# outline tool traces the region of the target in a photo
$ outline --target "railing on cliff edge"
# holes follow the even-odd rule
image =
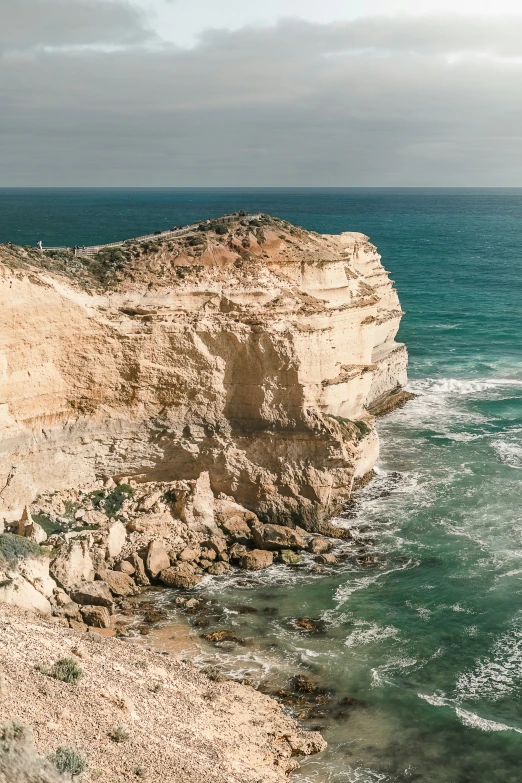
[[[261,212],[256,214],[240,214],[228,215],[218,218],[199,221],[193,224],[170,230],[161,231],[151,234],[115,242],[91,246],[75,246],[74,248],[65,246],[49,247],[41,247],[42,252],[52,251],[59,252],[73,251],[75,256],[85,257],[90,258],[94,256],[100,251],[106,248],[117,247],[153,240],[166,239],[182,236],[194,232],[197,228],[203,224],[209,224],[219,221],[247,220],[258,219],[261,217]]]

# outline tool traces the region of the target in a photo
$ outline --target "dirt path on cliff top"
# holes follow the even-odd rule
[[[101,637],[95,633],[80,633],[10,607],[0,606],[0,724],[16,719],[32,727],[38,752],[47,756],[61,746],[74,748],[86,757],[89,766],[81,782],[123,783],[131,780],[170,783],[280,783],[297,765],[295,755],[318,750],[325,744],[317,733],[298,731],[294,722],[284,715],[276,702],[247,686],[230,681],[215,682],[201,671],[167,654],[147,651],[119,639]],[[65,656],[75,659],[84,673],[76,684],[58,681],[41,671]],[[118,743],[110,736],[116,726],[128,730],[128,738]]]

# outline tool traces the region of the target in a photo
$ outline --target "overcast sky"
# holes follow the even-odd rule
[[[262,0],[61,0],[0,0],[0,186],[427,186],[522,186],[522,3],[511,0]]]

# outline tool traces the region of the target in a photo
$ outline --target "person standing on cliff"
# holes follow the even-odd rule
[[[40,239],[37,243],[37,247],[40,252],[43,252],[43,245],[41,240]]]

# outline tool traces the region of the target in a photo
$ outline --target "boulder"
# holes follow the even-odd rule
[[[107,549],[105,543],[101,545],[95,545],[90,548],[90,553],[93,565],[95,571],[106,567],[106,561]]]
[[[101,581],[81,582],[71,587],[69,593],[72,600],[81,605],[91,605],[102,606],[111,608],[113,605],[113,600],[110,589],[105,582]]]
[[[307,546],[304,538],[294,530],[289,527],[269,524],[260,524],[252,526],[252,532],[255,543],[257,547],[270,550],[293,549],[303,549]]]
[[[209,566],[207,570],[209,574],[214,575],[221,575],[231,570],[231,566],[225,562],[214,562]]]
[[[333,542],[321,536],[314,536],[309,542],[307,547],[310,552],[314,554],[323,554],[331,550],[333,546]]]
[[[83,580],[90,581],[94,580],[94,568],[86,540],[69,539],[61,548],[58,554],[51,563],[50,568],[50,574],[60,586],[66,590],[75,584]]]
[[[168,587],[184,588],[187,589],[193,587],[201,581],[201,576],[195,573],[194,568],[190,563],[183,562],[178,565],[172,566],[166,569],[159,574],[159,578],[162,584]]]
[[[129,560],[121,560],[114,566],[114,570],[127,574],[131,576],[135,573],[136,569]]]
[[[52,597],[50,600],[52,607],[52,612],[53,616],[65,618],[74,620],[79,618],[80,606],[76,603],[70,600],[66,603],[62,605],[58,605],[56,601]]]
[[[216,559],[216,551],[213,549],[204,547],[201,550],[200,558],[203,559],[212,561]]]
[[[177,557],[179,561],[193,562],[199,559],[201,555],[201,549],[199,548],[186,547],[179,553]]]
[[[106,583],[108,586],[113,596],[120,597],[124,597],[132,595],[137,592],[136,586],[132,578],[127,574],[107,569],[104,569],[97,572],[96,578]]]
[[[126,540],[126,529],[122,522],[117,520],[112,522],[108,529],[108,534],[106,542],[107,552],[108,558],[112,560],[120,555]]]
[[[49,560],[44,557],[40,558],[27,558],[18,563],[18,571],[34,588],[44,596],[48,598],[52,595],[57,586],[55,581],[49,576]]]
[[[255,570],[259,570],[267,568],[273,564],[273,553],[266,550],[255,549],[243,555],[239,560],[239,564],[241,568]]]
[[[127,524],[127,530],[130,532],[138,532],[153,537],[159,538],[170,535],[173,520],[171,514],[167,511],[159,513],[146,513],[140,514],[132,519]]]
[[[0,589],[0,603],[8,604],[29,611],[34,611],[44,615],[51,615],[52,611],[52,607],[50,601],[32,585],[20,575],[16,574],[9,578],[3,580]]]
[[[212,549],[218,556],[227,550],[227,542],[224,536],[220,532],[220,534],[212,536],[201,544],[202,548]]]
[[[315,561],[321,564],[329,564],[333,565],[338,563],[337,559],[334,554],[329,553],[326,553],[316,556]]]
[[[225,521],[222,522],[221,527],[228,537],[239,543],[246,544],[252,540],[252,533],[249,526],[240,515],[228,517]]]
[[[248,550],[244,545],[237,543],[232,545],[229,551],[229,556],[231,561],[237,561],[246,554]]]
[[[201,473],[196,481],[190,481],[176,482],[173,486],[173,492],[176,496],[175,511],[182,521],[193,531],[207,533],[217,533],[218,529],[214,517],[214,496],[210,484],[210,479],[208,471]]]
[[[81,511],[83,511],[83,515],[80,517],[74,517],[82,520],[82,524],[92,527],[105,527],[107,521],[107,517],[105,513],[96,509],[86,510],[79,509],[77,514]]]
[[[279,560],[283,563],[289,565],[296,565],[302,562],[302,557],[295,552],[291,550],[281,550],[279,554]]]
[[[135,553],[133,553],[130,558],[131,562],[135,569],[134,579],[138,585],[142,586],[146,586],[150,585],[150,581],[146,575],[145,566],[144,562],[140,556]]]
[[[81,607],[80,611],[84,622],[89,626],[100,628],[108,628],[110,625],[111,619],[109,611],[105,606],[93,605],[87,605]]]
[[[149,545],[147,554],[146,565],[147,570],[152,578],[156,578],[159,573],[170,566],[170,558],[161,540],[153,539]]]
[[[215,502],[215,519],[217,524],[223,530],[227,536],[240,543],[247,543],[252,540],[252,535],[250,529],[251,525],[260,523],[256,515],[242,506],[229,499],[221,497]]]
[[[138,506],[138,510],[144,512],[150,511],[163,496],[163,490],[157,490],[143,496],[140,500]]]
[[[18,535],[28,538],[35,543],[40,544],[46,541],[47,535],[42,526],[34,521],[27,506],[26,506],[19,521],[17,531]]]

